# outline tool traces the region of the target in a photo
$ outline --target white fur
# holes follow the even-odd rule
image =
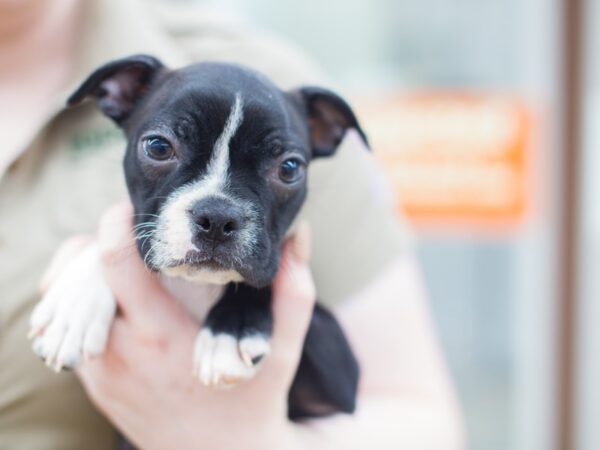
[[[75,367],[81,362],[81,358],[97,356],[104,352],[110,330],[116,311],[116,303],[111,291],[103,278],[97,246],[92,246],[67,265],[34,309],[30,319],[30,336],[34,338],[33,345],[34,352],[46,361],[47,365],[58,371],[65,367]],[[191,283],[179,278],[162,277],[160,281],[167,291],[178,301],[200,322],[204,321],[208,312],[221,297],[224,289],[222,285]]]
[[[34,337],[33,348],[36,354],[44,359],[47,365],[58,371],[65,367],[75,367],[80,361],[82,356],[91,357],[101,354],[105,349],[111,324],[116,311],[116,303],[112,293],[102,277],[98,248],[93,245],[68,264],[33,311],[30,321],[30,336]]]
[[[223,285],[204,283],[195,283],[179,277],[167,276],[161,273],[160,283],[171,296],[178,302],[183,305],[188,312],[200,323],[203,323],[209,311],[223,295],[224,289]]]
[[[239,282],[243,281],[243,277],[235,270],[221,270],[201,269],[185,264],[172,267],[168,267],[162,270],[163,273],[171,277],[179,277],[194,283],[203,284],[212,284],[221,286],[229,283],[230,282]]]
[[[73,368],[80,364],[82,359],[98,356],[104,352],[116,311],[116,302],[110,289],[103,278],[97,246],[93,245],[68,264],[33,311],[30,320],[30,336],[34,338],[33,347],[35,353],[57,372],[66,367]],[[233,335],[222,333],[215,335],[208,329],[202,329],[197,336],[194,353],[194,373],[205,385],[215,387],[231,387],[254,376],[258,369],[258,364],[253,364],[252,359],[269,354],[270,346],[268,338],[260,334],[247,336],[238,341]],[[204,321],[209,311],[223,295],[224,285],[192,283],[182,278],[174,278],[161,274],[161,285],[195,317],[200,323]]]
[[[214,335],[209,329],[202,329],[196,340],[194,351],[194,364],[193,373],[205,386],[224,388],[232,387],[245,380],[252,378],[256,373],[259,366],[252,363],[252,358],[266,355],[270,349],[268,341],[262,336],[257,334],[238,341],[235,337],[229,334],[221,333]]]
[[[202,182],[205,186],[215,194],[222,192],[225,188],[228,182],[229,158],[230,153],[229,144],[231,139],[239,127],[243,120],[243,104],[241,94],[237,93],[229,116],[227,120],[223,131],[217,140],[214,147],[211,159],[208,165],[207,173]]]
[[[245,337],[238,342],[239,350],[242,360],[249,366],[254,364],[253,359],[257,357],[263,357],[270,353],[270,343],[266,336],[260,333],[256,333]]]

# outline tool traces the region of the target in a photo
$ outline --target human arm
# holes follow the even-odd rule
[[[361,366],[361,383],[359,388],[358,407],[354,416],[336,415],[329,418],[312,420],[306,424],[320,437],[313,448],[375,449],[461,449],[465,447],[463,423],[449,375],[438,344],[418,264],[412,256],[406,255],[395,259],[358,293],[335,308],[335,313],[346,333]]]
[[[103,357],[84,366],[79,373],[91,398],[126,435],[143,448],[184,448],[211,441],[210,448],[232,448],[243,437],[246,448],[318,448],[365,448],[462,449],[462,428],[447,374],[434,337],[416,264],[408,257],[399,258],[382,271],[360,292],[336,308],[336,313],[346,332],[361,364],[362,372],[357,411],[353,416],[340,415],[293,424],[285,419],[285,397],[298,361],[299,350],[314,298],[310,276],[304,261],[293,270],[281,271],[278,277],[281,288],[274,302],[275,326],[272,353],[255,379],[230,391],[214,391],[204,388],[191,377],[191,353],[197,325],[168,298],[132,251],[130,238],[123,228],[115,230],[114,224],[127,223],[126,217],[118,219],[113,211],[103,222],[100,238],[107,278],[120,301],[123,313],[114,325],[108,350]]]

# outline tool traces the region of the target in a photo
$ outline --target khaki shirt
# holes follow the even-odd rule
[[[135,0],[96,0],[86,2],[76,67],[69,87],[56,98],[56,108],[34,139],[0,178],[0,449],[104,450],[115,447],[115,434],[111,425],[91,406],[73,373],[55,375],[34,356],[25,337],[30,310],[38,299],[37,284],[43,270],[60,242],[72,234],[93,232],[103,211],[116,201],[126,197],[121,165],[125,145],[122,133],[88,103],[67,111],[61,108],[69,93],[96,67],[112,59],[136,53],[153,53],[173,68],[198,60],[228,60],[245,64],[264,72],[283,88],[318,82],[321,76],[299,52],[268,37],[183,3],[175,3],[167,10]],[[381,175],[369,152],[362,148],[355,136],[348,136],[334,157],[313,162],[309,171],[309,198],[301,214],[311,222],[313,230],[312,266],[320,299],[330,305],[350,295],[363,285],[407,245],[407,236],[393,213]]]

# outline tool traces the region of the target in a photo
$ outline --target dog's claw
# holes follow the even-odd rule
[[[60,373],[63,367],[63,363],[61,360],[57,360],[53,368],[56,373]]]
[[[258,365],[264,357],[266,355],[270,352],[270,345],[267,339],[261,334],[248,336],[239,341],[239,350],[243,360],[248,367],[254,367]]]
[[[27,335],[27,339],[30,340],[31,340],[39,336],[41,333],[43,329],[43,327],[37,327],[33,328],[33,327],[28,331]]]
[[[246,366],[251,367],[255,366],[254,365],[251,357],[248,352],[241,350],[240,352],[242,359],[246,365]]]

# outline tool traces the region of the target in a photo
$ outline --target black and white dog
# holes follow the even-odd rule
[[[268,350],[272,325],[270,284],[278,270],[280,247],[306,196],[306,170],[311,158],[332,155],[349,127],[355,129],[365,138],[350,107],[339,96],[322,88],[306,87],[285,93],[260,74],[240,66],[221,63],[200,63],[171,71],[152,56],[138,55],[107,63],[91,74],[67,102],[74,106],[90,96],[96,99],[98,108],[124,130],[128,139],[124,165],[126,180],[132,204],[139,252],[147,266],[160,274],[169,290],[181,283],[188,284],[185,297],[174,293],[203,324],[195,344],[194,372],[205,385],[230,386],[253,376]],[[82,357],[102,354],[117,305],[100,273],[98,251],[92,246],[76,263],[69,266],[36,307],[31,318],[34,351],[56,370],[77,365]],[[298,371],[289,394],[289,417],[294,418],[354,411],[359,368],[340,326],[329,312],[317,305],[307,334]]]

